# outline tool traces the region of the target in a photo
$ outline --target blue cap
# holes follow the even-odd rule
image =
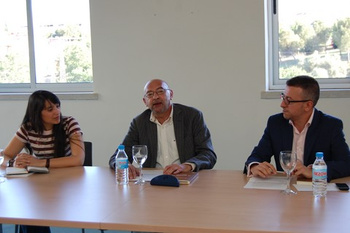
[[[118,150],[125,150],[125,146],[123,145],[119,145],[118,148]]]
[[[316,152],[316,158],[322,158],[323,156],[323,152]]]

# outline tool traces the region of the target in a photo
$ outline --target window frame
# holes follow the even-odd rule
[[[65,83],[36,83],[35,55],[34,36],[34,31],[32,9],[32,0],[25,0],[26,5],[27,19],[28,35],[28,39],[29,61],[30,83],[0,83],[0,94],[2,93],[6,94],[11,93],[31,93],[37,90],[48,90],[53,92],[64,93],[76,93],[93,92],[93,82]],[[90,36],[91,39],[91,33]]]
[[[278,12],[278,8],[279,0],[265,0],[265,40],[265,48],[266,70],[266,91],[270,91],[283,90],[285,87],[285,83],[286,79],[279,79],[279,35]],[[321,90],[343,91],[345,90],[350,91],[350,76],[345,79],[328,78],[316,79],[319,83]]]

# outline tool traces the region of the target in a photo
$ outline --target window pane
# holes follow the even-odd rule
[[[350,51],[350,0],[344,0],[281,0],[278,4],[279,45],[279,79],[284,79],[303,74],[307,74],[316,78],[327,79],[345,79],[350,76],[350,59],[349,55]]]
[[[92,82],[92,65],[91,50],[90,31],[89,0],[32,0],[33,23],[34,41],[35,54],[36,80],[37,83],[69,83]]]
[[[0,3],[0,84],[29,83],[30,83],[28,37],[27,17],[26,8],[26,0],[1,0]]]

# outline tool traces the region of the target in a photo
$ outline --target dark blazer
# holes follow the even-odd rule
[[[216,162],[217,158],[212,145],[210,133],[204,121],[202,113],[198,110],[194,108],[178,104],[173,104],[173,119],[176,142],[180,161],[182,163],[187,162],[196,164],[195,172],[201,169],[209,169],[213,168]],[[133,119],[130,125],[129,130],[122,143],[124,146],[130,162],[132,162],[132,145],[148,145],[148,156],[143,166],[144,167],[152,168],[156,167],[157,157],[157,147],[158,143],[157,134],[157,128],[156,124],[150,121],[151,110],[148,109]],[[115,169],[115,154],[110,157],[109,164],[111,168]]]
[[[350,176],[350,153],[349,148],[345,140],[343,130],[343,124],[341,120],[331,116],[327,115],[316,109],[315,110],[313,120],[307,132],[304,149],[304,165],[307,166],[314,163],[316,152],[323,152],[325,161],[328,169],[328,182],[332,179],[348,176]],[[284,118],[282,113],[271,116],[268,120],[267,126],[261,139],[248,158],[245,164],[244,172],[246,173],[248,165],[253,162],[271,162],[271,157],[274,156],[277,170],[282,171],[279,160],[279,152],[283,150],[292,150],[293,136],[293,128],[289,123],[289,121]]]

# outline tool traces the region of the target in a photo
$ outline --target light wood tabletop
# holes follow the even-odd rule
[[[133,231],[201,233],[212,232],[338,232],[349,232],[348,223],[350,219],[350,192],[333,191],[328,193],[326,198],[315,199],[310,192],[300,192],[292,197],[281,194],[279,190],[244,189],[248,179],[241,171],[207,170],[200,171],[198,179],[193,184],[174,187],[152,186],[148,183],[142,186],[131,183],[126,186],[119,186],[115,184],[113,171],[106,167],[76,167],[74,168],[51,169],[50,174],[36,174],[23,178],[8,178],[6,182],[0,184],[0,222],[4,223],[102,229],[113,230],[128,230]],[[350,183],[350,177],[334,181]]]
[[[144,187],[131,185],[133,191],[125,192],[120,192],[119,187],[115,184],[113,173],[109,168],[97,167],[73,167],[71,168],[50,169],[50,174],[34,174],[28,177],[16,177],[8,178],[5,182],[0,184],[0,222],[5,223],[16,223],[32,225],[46,225],[62,227],[94,228],[99,230],[101,219],[116,210],[117,206],[121,206],[136,195],[137,197]]]

